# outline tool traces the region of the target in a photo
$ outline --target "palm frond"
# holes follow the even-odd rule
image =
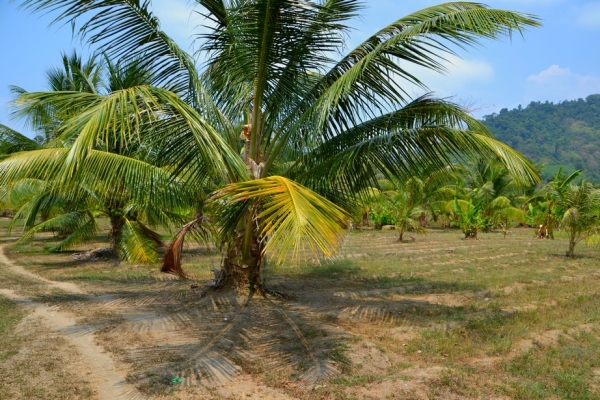
[[[156,261],[158,256],[156,234],[150,230],[138,221],[132,221],[126,218],[120,234],[117,239],[118,251],[123,259],[133,262],[142,263],[152,263]]]
[[[464,2],[456,2],[430,7],[402,18],[381,30],[361,44],[336,64],[305,97],[286,125],[291,126],[305,125],[309,120],[315,121],[315,131],[327,138],[331,138],[364,120],[375,118],[377,113],[393,111],[400,104],[406,104],[411,98],[404,87],[405,82],[426,88],[425,84],[404,67],[407,63],[441,72],[446,71],[443,63],[448,55],[457,56],[452,46],[475,46],[479,38],[498,39],[515,31],[522,32],[525,28],[540,26],[538,19],[532,15],[502,10],[491,9],[479,4]]]
[[[36,233],[43,232],[49,232],[68,233],[68,236],[59,244],[51,248],[52,251],[61,251],[72,247],[94,236],[98,229],[93,216],[89,210],[81,210],[57,216],[39,224],[24,233],[17,243],[20,244],[32,239]]]
[[[184,130],[185,134],[174,137],[187,140],[186,145],[193,144],[195,166],[200,166],[195,172],[203,172],[210,177],[223,176],[228,173],[232,176],[247,176],[247,168],[238,155],[229,147],[220,134],[189,105],[172,92],[151,86],[139,86],[112,93],[97,104],[66,122],[59,131],[64,138],[76,137],[66,161],[71,175],[92,150],[102,144],[106,147],[110,142],[124,149],[132,142],[146,142],[153,139],[142,136],[146,134],[163,138]],[[168,142],[171,157],[181,161],[181,155],[172,153],[178,148],[175,140]]]
[[[41,210],[44,209],[48,210],[52,205],[52,197],[49,190],[47,189],[41,191],[33,196],[21,206],[15,214],[8,227],[8,233],[10,234],[12,230],[19,221],[23,221],[23,231],[27,231],[33,228],[37,217]]]
[[[175,236],[168,248],[163,258],[162,272],[173,273],[181,277],[185,276],[185,273],[181,266],[181,259],[185,238],[189,235],[195,240],[202,243],[207,243],[216,237],[216,232],[207,216],[200,216],[182,226]]]
[[[412,176],[426,177],[431,170],[446,168],[454,160],[466,161],[483,158],[501,163],[519,181],[539,181],[535,168],[521,155],[506,145],[490,137],[489,131],[457,105],[425,96],[416,100],[401,110],[370,120],[338,135],[303,156],[289,172],[297,181],[320,193],[325,193],[332,187],[341,188],[342,193],[350,197],[367,186],[376,186],[376,173],[381,172],[387,179],[404,181]]]
[[[40,144],[30,139],[18,132],[4,125],[0,124],[0,159],[10,154],[23,151],[36,150],[41,148]]]
[[[65,21],[73,23],[80,18],[86,21],[78,28],[78,34],[92,45],[98,45],[111,59],[143,59],[154,72],[154,85],[163,86],[193,100],[195,86],[198,79],[197,70],[192,57],[185,52],[168,36],[160,28],[159,20],[150,10],[151,1],[145,0],[45,0],[41,1],[25,0],[20,6],[36,12],[42,11],[59,14],[53,22]]]
[[[315,254],[321,252],[328,256],[334,255],[343,235],[343,229],[347,224],[349,217],[345,211],[316,193],[284,177],[274,176],[267,178],[232,184],[217,192],[213,200],[221,211],[222,218],[219,222],[222,235],[227,236],[234,232],[240,220],[239,216],[244,214],[250,203],[257,203],[260,208],[257,220],[260,231],[260,239],[266,242],[264,253],[275,253],[276,262],[282,262],[290,250],[293,257],[297,257],[298,253],[307,246]]]
[[[65,239],[55,246],[51,247],[49,251],[61,251],[70,249],[78,245],[94,238],[95,238],[99,230],[99,228],[94,217],[92,213],[88,211],[88,217],[87,221],[83,220],[81,224],[72,231]]]

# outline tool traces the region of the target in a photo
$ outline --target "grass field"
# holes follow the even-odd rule
[[[243,297],[227,291],[202,295],[194,280],[178,280],[158,272],[158,267],[105,261],[87,262],[74,261],[68,253],[52,254],[44,250],[55,242],[49,237],[24,246],[4,248],[10,260],[51,281],[77,283],[88,295],[71,294],[4,269],[0,274],[0,287],[74,315],[79,324],[94,328],[95,341],[108,350],[137,392],[152,398],[277,399],[438,399],[600,399],[600,251],[582,244],[574,259],[565,259],[566,239],[537,240],[530,229],[516,228],[504,240],[499,233],[480,234],[480,241],[464,241],[459,230],[434,230],[410,243],[397,243],[395,231],[350,232],[336,260],[308,260],[264,268],[266,283],[290,295],[288,300]],[[33,339],[20,328],[27,309],[0,298],[1,356],[4,366],[19,365]],[[39,362],[29,361],[29,370],[15,369],[12,379],[48,379],[46,393],[65,393],[66,398],[98,398],[98,393],[83,374],[75,375],[73,387],[60,391],[52,377],[61,371],[42,368],[45,356],[39,355]],[[220,254],[210,247],[189,246],[183,265],[199,282],[211,278],[211,268],[220,265]],[[0,398],[47,398],[43,394],[20,397],[15,390],[0,389]],[[38,341],[55,334],[38,325]],[[57,343],[59,355],[68,350],[68,344]],[[100,242],[81,246],[83,250],[104,245]],[[62,370],[73,368],[61,360],[57,365]],[[172,377],[182,377],[182,383],[172,383]]]

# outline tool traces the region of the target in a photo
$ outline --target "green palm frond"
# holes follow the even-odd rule
[[[103,98],[99,94],[75,91],[49,92],[27,92],[23,91],[12,102],[13,111],[12,117],[21,120],[35,130],[43,130],[52,145],[57,145],[51,142],[55,138],[56,134],[55,130],[59,128],[61,124],[80,112],[98,103]]]
[[[260,224],[260,239],[267,241],[264,251],[276,253],[276,262],[282,262],[290,250],[295,258],[306,246],[314,253],[323,252],[327,257],[335,254],[337,246],[343,236],[343,227],[347,225],[349,217],[345,211],[314,192],[284,177],[273,176],[268,178],[232,184],[217,192],[213,200],[221,211],[222,218],[219,222],[224,236],[231,235],[237,228],[240,220],[238,216],[244,213],[251,203],[259,204],[260,210],[256,222]]]
[[[132,221],[126,218],[121,233],[117,239],[117,244],[121,258],[132,262],[145,263],[154,263],[158,258],[158,247],[163,247],[164,245],[158,234],[154,232],[139,221]]]
[[[55,246],[51,247],[49,251],[62,251],[67,250],[96,237],[99,230],[97,223],[91,212],[86,211],[88,217],[86,222],[84,219],[81,224],[72,231],[65,239]]]
[[[75,207],[97,207],[108,210],[114,202],[122,205],[126,212],[134,214],[154,225],[169,226],[182,223],[193,209],[193,204],[197,201],[198,193],[179,179],[173,177],[171,173],[140,160],[117,154],[92,150],[80,165],[75,175],[68,181],[61,181],[64,162],[70,150],[66,148],[59,149],[45,149],[15,154],[0,163],[1,181],[5,188],[13,184],[7,195],[22,197],[34,189],[29,183],[43,182],[44,193],[33,198],[18,211],[13,221],[24,219],[26,227],[31,227],[44,203],[46,208],[55,206],[66,211]]]
[[[537,173],[531,164],[521,155],[506,145],[483,134],[440,126],[406,130],[398,130],[384,133],[370,134],[364,132],[345,142],[337,139],[328,142],[310,156],[308,165],[297,165],[297,172],[301,171],[301,167],[307,168],[298,175],[292,174],[299,182],[320,193],[324,193],[332,187],[340,187],[346,196],[352,197],[354,192],[359,191],[367,186],[376,186],[376,172],[381,172],[389,178],[403,180],[430,167],[443,167],[449,164],[451,155],[464,161],[482,156],[501,162],[520,179],[534,182],[538,180]]]
[[[112,93],[97,104],[69,120],[61,127],[60,132],[63,137],[76,137],[65,164],[74,170],[97,145],[112,143],[125,149],[131,142],[144,142],[151,139],[140,135],[147,134],[163,137],[169,132],[185,131],[186,144],[192,144],[196,159],[200,161],[202,167],[211,177],[229,173],[238,176],[247,176],[247,170],[242,160],[227,144],[218,132],[189,105],[172,92],[151,86],[139,86]],[[178,145],[172,141],[170,145]]]
[[[36,150],[42,147],[38,143],[30,139],[18,132],[4,125],[0,124],[0,159],[10,154],[23,151]]]
[[[403,86],[407,82],[426,88],[425,84],[403,67],[407,62],[444,73],[444,55],[456,55],[451,46],[475,45],[480,37],[495,39],[529,27],[535,27],[540,25],[536,17],[526,14],[502,10],[491,9],[479,4],[464,2],[456,2],[433,6],[409,15],[391,24],[373,35],[342,59],[327,73],[307,96],[296,113],[296,123],[305,124],[305,118],[316,119],[317,126],[323,128],[326,137],[332,137],[353,125],[359,124],[364,117],[373,118],[369,110],[386,110],[395,109],[398,103],[407,103],[410,98]]]
[[[32,239],[36,233],[43,232],[66,233],[68,236],[57,245],[51,248],[51,251],[59,251],[67,249],[79,244],[88,239],[95,236],[98,230],[94,217],[88,210],[81,210],[57,216],[39,224],[25,232],[17,243],[23,243]]]
[[[122,258],[131,262],[144,263],[151,263],[156,262],[158,255],[158,248],[160,244],[162,248],[162,242],[157,234],[146,227],[140,221],[132,221],[126,218],[120,235],[117,239],[118,250]]]
[[[79,28],[78,33],[91,44],[99,46],[111,59],[144,59],[154,72],[154,84],[166,87],[193,99],[195,83],[198,79],[196,66],[191,56],[179,48],[177,44],[160,29],[159,19],[150,11],[150,0],[127,0],[25,0],[21,6],[34,11],[59,12],[54,22],[65,21],[74,22],[77,18],[86,21]]]
[[[35,179],[22,179],[12,184],[0,186],[0,188],[2,195],[2,202],[11,207],[19,207],[41,192],[48,188],[47,183],[41,180]]]
[[[201,49],[212,55],[205,75],[222,108],[240,113],[245,103],[254,102],[254,111],[261,108],[261,104],[270,109],[283,109],[311,86],[313,81],[307,77],[316,75],[307,72],[323,71],[323,66],[334,62],[331,56],[344,45],[344,33],[349,29],[343,24],[356,14],[361,7],[360,2],[355,0],[304,1],[290,0],[260,0],[249,2],[236,1],[232,2],[199,0],[207,11],[203,14],[216,25],[214,31],[202,36],[206,41]],[[258,121],[256,112],[253,121]]]
[[[64,162],[68,153],[68,149],[62,148],[47,148],[43,149],[29,151],[14,154],[0,162],[0,185],[10,184],[22,179],[36,179],[44,181],[50,181],[56,178],[62,170]]]
[[[41,210],[45,209],[48,210],[52,207],[52,197],[49,190],[47,189],[41,191],[33,196],[20,207],[15,214],[8,227],[8,233],[10,234],[12,230],[19,221],[23,221],[23,231],[29,231],[34,227],[36,219]]]

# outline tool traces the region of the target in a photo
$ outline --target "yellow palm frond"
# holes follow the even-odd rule
[[[222,218],[221,227],[224,234],[234,231],[239,220],[238,216],[253,204],[259,205],[260,211],[257,216],[257,221],[260,227],[260,238],[265,244],[264,253],[274,252],[277,263],[281,263],[291,251],[293,259],[308,246],[309,250],[317,256],[320,251],[327,257],[334,255],[344,233],[344,229],[350,217],[344,210],[318,194],[289,179],[279,176],[271,177],[232,184],[217,192],[214,199],[222,210]]]

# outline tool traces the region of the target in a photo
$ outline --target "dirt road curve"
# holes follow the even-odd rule
[[[95,343],[94,336],[95,330],[89,326],[77,324],[73,316],[66,312],[52,309],[46,305],[35,302],[28,298],[15,294],[12,290],[0,289],[0,294],[31,308],[35,317],[40,317],[54,330],[63,334],[67,340],[73,344],[94,373],[94,382],[101,397],[107,400],[144,398],[141,394],[125,382],[125,376],[119,372],[111,356]],[[52,288],[58,288],[70,293],[85,294],[83,290],[73,283],[51,281],[28,271],[9,260],[4,253],[4,246],[0,246],[0,263],[5,264],[11,271],[36,280],[42,281]]]

